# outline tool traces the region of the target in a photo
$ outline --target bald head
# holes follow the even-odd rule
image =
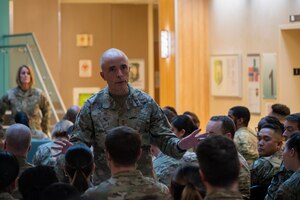
[[[78,106],[74,105],[70,107],[67,111],[63,118],[63,120],[68,120],[72,122],[73,123],[75,123],[77,114],[79,113],[80,109]]]
[[[27,156],[27,152],[29,151],[31,142],[31,130],[26,126],[22,124],[13,124],[6,130],[5,139],[4,149],[7,151],[12,153],[17,156]]]
[[[102,55],[100,59],[100,65],[103,72],[104,63],[105,64],[107,60],[114,59],[116,57],[125,57],[126,60],[128,60],[128,58],[126,54],[122,51],[116,48],[111,48],[107,50],[102,54]]]

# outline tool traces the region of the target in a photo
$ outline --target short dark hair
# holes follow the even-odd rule
[[[221,121],[222,123],[222,129],[223,133],[222,133],[223,135],[229,132],[231,133],[233,139],[236,131],[236,128],[234,123],[232,119],[230,117],[223,115],[219,115],[221,116],[213,116],[209,119],[212,121]]]
[[[29,124],[29,120],[28,116],[25,112],[21,111],[19,112],[17,112],[14,119],[15,121],[15,123],[19,123],[24,125],[30,128]]]
[[[190,117],[195,125],[198,127],[200,126],[200,121],[198,117],[195,113],[188,111],[186,111],[182,114],[185,115],[186,115]]]
[[[53,183],[58,182],[55,171],[54,171],[53,167],[40,165],[38,166],[26,169],[21,175],[18,182],[18,188],[21,194],[22,194],[23,200],[39,200],[41,199],[42,193],[45,189]]]
[[[287,148],[290,149],[295,148],[293,149],[297,152],[298,158],[299,161],[300,159],[300,132],[298,132],[300,131],[296,132],[287,140],[286,145]]]
[[[280,125],[276,124],[266,123],[261,127],[261,129],[266,128],[268,128],[274,130],[274,132],[275,134],[283,136],[282,135],[283,133],[283,129],[281,123]]]
[[[90,149],[84,144],[76,144],[70,147],[69,147],[65,154],[65,169],[67,173],[70,177],[72,181],[71,180],[71,185],[75,186],[79,192],[83,193],[87,190],[89,186],[87,181],[87,177],[91,174],[93,169],[94,163],[93,155]]]
[[[190,117],[189,117],[185,115],[177,115],[173,120],[171,124],[179,131],[181,131],[183,128],[185,131],[185,135],[184,133],[183,138],[189,135],[198,128],[193,122]]]
[[[272,112],[280,115],[285,116],[290,115],[290,110],[288,106],[287,108],[287,106],[283,104],[277,104],[279,103],[275,104],[274,104],[271,106]]]
[[[286,120],[290,122],[294,122],[297,123],[298,128],[300,131],[300,113],[293,113],[295,114],[291,114],[286,117]]]
[[[16,157],[12,154],[8,152],[2,151],[0,151],[0,191],[4,191],[7,187],[15,181],[18,175],[19,171],[19,165]]]
[[[139,133],[135,130],[129,127],[124,126],[120,126],[112,129],[108,131],[108,134],[106,135],[105,142],[106,151],[110,154],[112,160],[113,160],[115,164],[120,164],[118,165],[127,166],[133,165],[137,162],[141,149],[141,138]]]
[[[272,124],[278,128],[278,127],[280,128],[282,133],[284,132],[284,127],[282,123],[275,117],[271,116],[267,116],[262,118],[261,119],[258,124],[258,131],[260,131],[265,124]]]
[[[238,119],[243,118],[244,124],[246,126],[248,126],[250,119],[250,112],[248,108],[243,106],[236,106],[229,109],[232,111],[233,116],[237,118]]]
[[[199,164],[201,170],[205,176],[207,181],[213,186],[220,187],[226,187],[231,185],[238,180],[239,173],[240,169],[240,164],[236,147],[232,140],[222,135],[214,135],[212,136],[200,141],[197,147],[196,152]]]

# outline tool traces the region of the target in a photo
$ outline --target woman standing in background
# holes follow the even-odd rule
[[[6,111],[11,109],[10,124],[13,124],[16,113],[22,111],[28,115],[29,119],[29,126],[33,129],[42,131],[47,134],[49,130],[50,105],[48,99],[44,93],[39,89],[32,87],[34,83],[34,77],[33,72],[31,67],[24,65],[19,67],[17,72],[16,79],[17,87],[9,90],[7,92],[0,100],[0,132],[3,127],[3,117]]]

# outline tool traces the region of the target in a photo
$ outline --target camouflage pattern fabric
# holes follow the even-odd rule
[[[276,195],[274,199],[277,200],[299,200],[300,198],[300,169],[297,170],[297,171],[293,173],[291,177],[287,180],[280,186]]]
[[[23,111],[23,112],[27,113],[29,120],[29,124],[30,128],[43,131],[44,133],[48,133],[49,129],[50,105],[48,100],[46,96],[40,89],[32,88],[26,91],[21,90],[19,87],[17,87],[10,90],[1,98],[0,103],[0,126],[3,127],[3,117],[7,109],[12,111],[10,122],[12,125],[14,122],[14,118],[17,112]]]
[[[241,200],[243,199],[241,194],[239,192],[235,192],[226,190],[221,190],[223,191],[215,191],[209,194],[208,193],[204,199],[205,200],[219,200],[223,199],[232,200]]]
[[[270,185],[272,179],[275,174],[279,171],[282,160],[282,156],[281,151],[279,151],[274,154],[270,156],[266,157],[261,157],[254,162],[252,166],[251,173],[251,186],[258,185],[266,185],[266,186]]]
[[[11,194],[4,192],[2,193],[0,193],[0,200],[14,200],[14,199],[11,195]]]
[[[198,166],[199,164],[197,158],[197,156],[195,152],[187,151],[186,151],[182,158],[180,160],[181,164],[185,164],[190,163],[194,164]]]
[[[293,173],[292,171],[287,170],[283,164],[282,162],[279,171],[274,176],[269,187],[268,188],[267,194],[265,198],[265,200],[274,200],[276,195],[277,195],[278,189],[282,183],[283,183],[288,179],[290,178]]]
[[[160,197],[158,199],[166,200],[170,198],[169,192],[167,186],[166,186],[152,178],[148,177],[144,177],[139,170],[136,170],[128,172],[121,172],[114,175],[109,179],[103,182],[99,185],[89,189],[83,195],[93,199],[110,200],[135,200],[143,197],[147,195],[154,194]]]
[[[238,182],[239,184],[239,190],[242,195],[243,198],[246,199],[250,199],[250,169],[248,164],[244,157],[239,153],[238,152],[238,156],[241,166],[239,175],[238,179],[239,178]]]
[[[164,154],[180,159],[185,151],[178,149],[177,144],[179,140],[171,131],[170,126],[163,112],[154,100],[150,96],[143,92],[134,88],[129,85],[129,95],[122,108],[119,106],[110,95],[108,87],[105,88],[87,100],[82,108],[76,119],[73,135],[70,140],[72,142],[84,142],[89,146],[93,145],[94,156],[96,167],[94,177],[94,184],[98,184],[102,181],[107,180],[110,176],[110,171],[107,165],[104,152],[104,144],[107,131],[115,127],[122,126],[127,126],[136,130],[141,134],[143,146],[149,149],[149,151],[143,151],[141,158],[138,163],[138,169],[141,169],[144,176],[154,176],[153,170],[152,159],[150,149],[150,137],[152,137],[154,141]]]
[[[249,166],[251,166],[254,161],[258,158],[257,138],[256,133],[249,128],[247,127],[241,127],[235,132],[234,141],[236,145],[238,152],[242,154],[245,159],[247,160]]]
[[[175,171],[180,164],[180,160],[170,157],[160,152],[157,157],[153,160],[153,164],[154,168],[158,181],[168,186],[170,186],[172,176]]]

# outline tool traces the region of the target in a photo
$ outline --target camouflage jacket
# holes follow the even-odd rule
[[[208,193],[204,199],[205,200],[219,200],[223,199],[232,200],[241,200],[243,199],[240,193],[239,192],[235,192],[226,190],[222,191],[215,191],[209,194]]]
[[[199,165],[197,158],[197,156],[195,152],[187,151],[186,151],[182,158],[180,160],[181,164],[192,163],[196,165]]]
[[[170,157],[160,152],[157,157],[153,160],[153,164],[156,175],[158,180],[162,183],[168,186],[170,186],[172,176],[175,171],[180,164],[180,160]]]
[[[265,198],[265,200],[274,200],[279,188],[281,184],[291,177],[291,176],[293,173],[293,172],[286,169],[282,162],[279,170],[274,176],[269,187],[268,188],[267,194]]]
[[[99,185],[89,189],[83,195],[93,199],[110,200],[136,200],[147,195],[154,194],[160,197],[158,198],[166,200],[170,198],[168,187],[152,178],[148,177],[144,177],[138,169],[133,171],[125,172],[121,172],[114,175],[109,179],[103,182]]]
[[[297,170],[297,171],[293,173],[291,177],[287,180],[280,186],[274,199],[277,200],[300,200],[300,169]]]
[[[11,110],[12,114],[11,115],[10,123],[13,124],[14,122],[14,118],[17,112],[22,111],[28,114],[29,121],[29,125],[32,129],[41,130],[45,133],[48,133],[49,128],[50,110],[50,105],[48,100],[46,96],[40,89],[32,88],[26,91],[21,90],[18,86],[15,88],[11,89],[1,98],[0,103],[0,126],[3,127],[3,117],[6,110]]]
[[[14,200],[13,196],[11,194],[4,192],[2,193],[0,193],[0,200]]]
[[[250,199],[250,169],[248,164],[244,157],[239,153],[238,152],[238,156],[241,166],[240,170],[238,184],[239,182],[239,190],[242,195],[243,198],[246,199]]]
[[[154,177],[154,172],[152,162],[152,156],[150,150],[150,138],[151,136],[162,152],[173,157],[181,158],[185,151],[180,150],[177,146],[179,139],[171,131],[170,126],[163,112],[156,102],[147,94],[139,90],[134,88],[129,85],[129,94],[122,108],[119,106],[110,95],[108,87],[105,88],[87,100],[78,115],[75,124],[73,134],[70,140],[72,142],[84,142],[89,146],[93,145],[94,156],[96,167],[94,176],[93,176],[95,185],[96,184],[109,178],[110,176],[110,171],[107,165],[104,152],[104,144],[107,131],[115,127],[122,126],[128,126],[136,130],[141,134],[143,146],[143,150],[141,158],[138,162],[138,169],[142,171],[143,175]]]
[[[238,152],[242,154],[243,156],[247,161],[249,166],[251,166],[255,159],[256,160],[258,158],[257,137],[254,131],[247,127],[240,127],[235,133],[234,137],[234,141],[236,145]]]
[[[281,162],[282,162],[282,156],[281,151],[279,151],[274,154],[270,156],[266,157],[261,157],[254,162],[251,169],[251,186],[258,185],[266,185],[266,186],[270,185],[272,179],[275,174],[279,171]]]

